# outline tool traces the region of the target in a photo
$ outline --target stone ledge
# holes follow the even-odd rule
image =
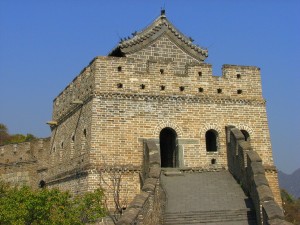
[[[128,208],[142,208],[146,201],[150,195],[150,193],[144,192],[139,193],[141,194],[136,195],[132,202],[130,204]]]
[[[264,174],[257,174],[259,175],[254,175],[253,179],[254,183],[256,186],[256,187],[263,186],[261,185],[269,186],[269,184]]]
[[[274,201],[274,197],[271,190],[269,186],[263,185],[258,187],[257,188],[258,197],[260,201],[260,202],[273,201]]]
[[[265,174],[265,172],[264,167],[263,167],[261,162],[255,162],[257,161],[253,162],[249,165],[251,165],[249,169],[249,171],[253,177],[256,175],[261,174]]]
[[[127,209],[125,213],[124,213],[120,219],[116,224],[119,225],[127,225],[132,224],[132,223],[137,217],[140,211],[140,208],[130,208],[128,209]]]
[[[153,193],[154,192],[157,181],[157,179],[155,178],[147,178],[144,183],[143,188],[142,186],[142,191]]]
[[[271,219],[273,220],[268,220],[268,225],[293,225],[293,224],[284,220],[280,219]]]
[[[248,159],[252,162],[262,162],[262,160],[260,156],[259,156],[257,152],[253,151],[248,151],[247,154],[247,159]]]
[[[151,166],[149,170],[149,178],[154,178],[158,179],[160,177],[161,169],[159,166]]]
[[[262,205],[266,214],[267,215],[269,220],[280,219],[284,220],[284,215],[281,209],[278,205],[278,204],[273,201],[268,201],[270,202],[266,202],[262,203]]]

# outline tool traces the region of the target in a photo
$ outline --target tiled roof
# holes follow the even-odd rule
[[[137,51],[146,47],[151,44],[161,36],[164,34],[168,36],[177,46],[190,55],[198,60],[203,61],[208,55],[208,51],[203,49],[196,45],[192,43],[191,39],[187,37],[178,30],[172,24],[166,17],[163,13],[150,25],[143,30],[135,33],[133,37],[126,40],[121,40],[117,47],[108,55],[112,56],[116,56],[118,54],[124,55],[133,53]]]

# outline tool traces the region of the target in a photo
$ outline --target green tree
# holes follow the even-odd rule
[[[7,126],[4,124],[0,123],[0,145],[16,143],[20,143],[30,141],[37,139],[36,138],[33,134],[30,134],[30,133],[26,135],[20,134],[9,134]]]
[[[66,224],[75,225],[84,224],[88,222],[94,222],[98,219],[106,215],[102,201],[103,193],[99,188],[98,190],[74,197],[67,192],[63,192],[56,189],[46,189],[33,190],[28,187],[11,187],[0,181],[0,225],[25,225],[29,224],[36,225],[45,225]]]
[[[9,140],[10,136],[8,132],[8,130],[6,126],[7,125],[5,125],[1,123],[0,124],[0,145],[2,145]]]

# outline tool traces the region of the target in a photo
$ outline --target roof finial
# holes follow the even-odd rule
[[[161,8],[161,16],[165,16],[165,8]]]

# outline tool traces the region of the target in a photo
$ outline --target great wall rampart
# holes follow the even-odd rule
[[[147,155],[145,144],[150,140],[160,152],[158,161],[162,167],[174,167],[184,171],[208,171],[216,169],[229,170],[235,177],[245,169],[237,168],[235,162],[231,162],[228,152],[228,132],[225,127],[233,126],[240,130],[245,143],[258,154],[271,191],[277,204],[281,204],[277,175],[273,160],[265,103],[262,93],[260,68],[251,66],[223,65],[221,77],[212,76],[212,66],[204,62],[208,52],[193,44],[191,40],[182,35],[162,14],[146,29],[136,34],[129,40],[122,41],[108,56],[95,57],[85,69],[54,99],[52,119],[49,123],[52,133],[50,139],[40,139],[33,142],[14,145],[0,146],[1,156],[0,167],[1,177],[6,180],[30,184],[33,188],[43,184],[49,187],[56,187],[76,193],[90,191],[100,186],[107,190],[109,202],[113,208],[113,195],[108,185],[115,174],[122,174],[121,199],[128,205],[144,187],[143,179],[153,172],[146,159]]]

